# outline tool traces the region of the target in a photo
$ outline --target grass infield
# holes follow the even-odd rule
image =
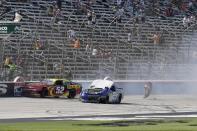
[[[0,123],[0,131],[197,131],[197,118],[182,118],[180,119],[170,119],[150,120],[139,120],[119,121],[60,121],[40,122],[29,122],[9,123]]]

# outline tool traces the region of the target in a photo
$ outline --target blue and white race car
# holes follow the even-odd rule
[[[123,92],[123,88],[118,88],[113,81],[108,78],[103,79],[105,80],[97,79],[99,80],[94,80],[91,84],[89,88],[84,90],[80,93],[80,100],[83,102],[88,102],[105,103],[115,103],[119,104],[123,98],[124,94]]]

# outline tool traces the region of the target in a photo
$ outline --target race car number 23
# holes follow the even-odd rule
[[[56,94],[63,94],[65,89],[64,86],[56,86],[55,91]]]

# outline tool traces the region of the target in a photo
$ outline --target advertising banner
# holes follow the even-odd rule
[[[8,97],[9,95],[9,97],[12,96],[22,96],[22,91],[25,85],[25,83],[21,83],[7,82],[3,83],[5,82],[1,82],[0,85],[0,96]]]

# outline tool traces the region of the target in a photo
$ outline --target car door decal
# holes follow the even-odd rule
[[[55,94],[60,95],[64,94],[65,87],[63,86],[58,85],[58,86],[55,87]]]

